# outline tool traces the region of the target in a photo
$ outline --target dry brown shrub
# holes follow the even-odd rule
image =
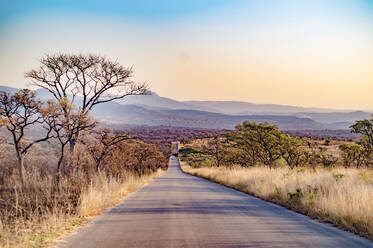
[[[55,175],[58,153],[58,148],[51,144],[35,145],[25,156],[25,179],[23,185],[19,179],[16,160],[12,145],[0,143],[1,156],[0,160],[0,208],[0,247],[21,246],[27,247],[45,245],[66,231],[67,227],[79,222],[86,217],[101,213],[104,209],[117,203],[130,192],[134,191],[150,180],[158,173],[158,168],[167,168],[167,159],[155,146],[135,141],[127,142],[122,143],[118,149],[105,160],[102,172],[97,172],[94,161],[83,144],[77,143],[74,153],[67,152],[63,164],[63,169],[58,186],[56,182]]]
[[[159,151],[155,145],[142,142],[138,141],[127,141],[120,144],[119,148],[115,150],[112,154],[111,158],[106,161],[105,167],[114,175],[121,175],[129,172],[133,173],[137,175],[149,174],[155,172],[159,168],[166,169],[168,165],[168,159]]]

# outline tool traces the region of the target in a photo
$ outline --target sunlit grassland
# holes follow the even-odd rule
[[[214,167],[210,167],[192,168],[182,161],[182,167],[185,172],[208,179],[215,182],[231,187],[269,201],[279,204],[310,216],[324,222],[330,222],[339,227],[373,239],[373,174],[372,170],[348,168],[319,168],[315,171],[310,169],[300,168],[292,170],[288,168],[248,167],[250,168],[235,167],[231,168],[224,167],[220,168]]]

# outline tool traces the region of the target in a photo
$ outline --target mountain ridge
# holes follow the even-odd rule
[[[320,113],[327,112],[346,112],[343,110],[338,110],[323,108],[313,108],[296,106],[276,104],[260,104],[248,102],[240,101],[183,101],[193,105],[207,107],[215,109],[223,113],[238,114],[243,115],[253,113],[263,113],[263,112],[271,114],[282,113],[288,113],[309,112],[316,112]]]
[[[347,129],[354,121],[370,117],[370,113],[362,111],[341,112],[327,109],[308,108],[286,105],[264,104],[258,104],[235,101],[191,101],[181,102],[170,98],[162,97],[153,92],[151,95],[129,96],[119,100],[97,105],[96,105],[91,114],[96,118],[109,123],[123,123],[131,125],[148,125],[153,126],[157,125],[193,127],[194,128],[215,128],[232,129],[236,125],[246,120],[258,122],[266,122],[275,125],[284,130],[319,129]],[[43,89],[37,89],[37,96],[43,100],[53,98],[47,90]],[[14,92],[18,89],[6,86],[0,86],[0,91]],[[311,112],[315,110],[325,111],[323,112]],[[295,110],[303,110],[298,112]]]

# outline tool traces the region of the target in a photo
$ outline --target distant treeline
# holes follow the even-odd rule
[[[196,140],[189,144],[185,144],[185,148],[181,149],[182,156],[192,167],[209,166],[231,166],[238,165],[244,167],[262,165],[270,167],[284,166],[288,166],[292,169],[298,167],[310,167],[314,169],[320,166],[325,167],[331,167],[340,165],[347,167],[359,167],[373,168],[373,116],[371,120],[367,119],[356,122],[351,128],[351,132],[360,135],[360,139],[356,142],[342,142],[339,144],[338,151],[330,152],[327,147],[331,144],[332,139],[328,138],[322,143],[303,137],[293,136],[278,129],[278,127],[264,123],[259,124],[247,121],[241,124],[236,126],[235,130],[210,138],[202,140]]]
[[[137,129],[127,130],[126,133],[140,140],[147,142],[164,142],[169,143],[177,140],[183,143],[193,139],[209,138],[217,136],[228,132],[228,130],[220,129],[204,129],[182,128],[156,127],[158,128],[142,129]]]
[[[126,130],[129,134],[133,134],[135,137],[138,133],[140,138],[145,141],[148,140],[161,140],[171,142],[169,141],[179,140],[183,141],[183,140],[203,138],[213,137],[215,136],[233,131],[229,129],[215,129],[193,128],[184,127],[164,126],[141,126],[121,124],[105,124],[104,126],[119,130]],[[352,133],[350,129],[338,129],[334,130],[330,129],[316,130],[309,129],[305,130],[288,130],[284,131],[294,136],[303,137],[313,139],[322,140],[329,139],[339,141],[358,141],[361,135],[356,133]]]
[[[332,130],[326,129],[324,130],[295,130],[285,131],[288,133],[294,136],[310,138],[311,139],[329,139],[341,141],[358,141],[361,135],[361,134],[356,133],[352,133],[350,129],[346,129]]]

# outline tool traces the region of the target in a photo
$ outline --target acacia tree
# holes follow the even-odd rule
[[[373,115],[371,119],[366,119],[357,121],[349,128],[351,128],[351,132],[360,134],[362,135],[360,139],[359,143],[363,148],[361,152],[364,162],[364,164],[368,166],[373,164]]]
[[[91,54],[85,55],[81,54],[77,55],[61,54],[55,55],[47,55],[40,60],[41,65],[40,68],[32,70],[24,75],[25,77],[31,79],[31,83],[36,86],[43,88],[50,92],[58,102],[68,99],[70,105],[76,105],[78,108],[76,115],[87,116],[94,106],[115,100],[121,99],[130,95],[137,95],[146,94],[148,88],[145,83],[138,83],[132,80],[133,74],[132,68],[126,68],[115,61],[111,61],[104,57]],[[74,131],[74,135],[69,142],[71,151],[73,151],[75,144],[81,130],[81,126],[76,126],[76,131]],[[63,114],[68,115],[70,110],[61,104]]]
[[[227,140],[230,147],[229,152],[227,155],[227,159],[230,160],[230,164],[238,164],[244,167],[250,166],[254,166],[259,160],[257,153],[258,149],[257,145],[249,138],[245,138],[244,134],[236,130],[226,134]]]
[[[36,100],[35,92],[28,89],[24,89],[12,94],[5,92],[0,92],[0,126],[3,125],[12,134],[13,143],[16,153],[20,178],[23,183],[24,178],[23,175],[23,163],[25,155],[34,144],[46,141],[52,137],[51,133],[52,129],[46,126],[46,133],[41,138],[37,139],[31,140],[29,135],[26,136],[26,131],[32,126],[37,124],[42,126],[45,122],[43,116],[40,111],[43,102]]]
[[[45,122],[48,128],[52,130],[55,138],[59,143],[60,147],[60,153],[57,165],[56,172],[56,182],[58,185],[60,179],[61,171],[61,166],[63,162],[64,158],[66,145],[68,145],[79,130],[90,129],[94,127],[96,123],[85,115],[73,111],[73,106],[63,99],[62,98],[59,104],[52,100],[49,100],[45,106],[41,110],[43,114]]]
[[[209,155],[213,157],[216,162],[217,167],[220,167],[222,161],[224,157],[224,153],[223,142],[221,137],[215,136],[215,137],[209,140],[206,147],[205,145],[203,148],[203,151]]]
[[[362,156],[363,158],[363,153],[364,149],[362,145],[351,143],[353,144],[348,143],[344,143],[339,146],[339,150],[340,149],[342,153],[341,154],[344,164],[345,167],[351,167],[349,166],[354,165],[358,168],[362,165],[363,161]]]
[[[301,148],[302,143],[303,143],[301,139],[296,137],[291,137],[289,134],[285,133],[282,136],[282,147],[281,145],[282,155],[283,159],[285,160],[290,168],[293,169],[296,167],[306,165],[304,164],[308,161],[307,160],[304,149]]]
[[[353,133],[357,133],[363,135],[363,137],[368,145],[371,147],[373,147],[373,115],[371,119],[366,119],[357,121],[351,126],[350,126],[352,134]]]
[[[87,148],[92,157],[96,163],[96,169],[98,172],[103,161],[111,152],[115,150],[122,141],[127,140],[132,138],[126,134],[122,134],[118,132],[113,132],[107,128],[101,128],[103,129],[94,130],[90,133],[93,137],[93,140],[86,136],[82,141],[82,142]]]
[[[258,124],[253,122],[245,121],[244,123],[236,126],[236,130],[229,135],[231,140],[232,140],[242,149],[248,149],[252,150],[253,154],[253,158],[257,158],[265,165],[272,166],[275,161],[280,158],[282,154],[281,149],[281,136],[282,132],[275,126],[270,125],[266,123]]]

